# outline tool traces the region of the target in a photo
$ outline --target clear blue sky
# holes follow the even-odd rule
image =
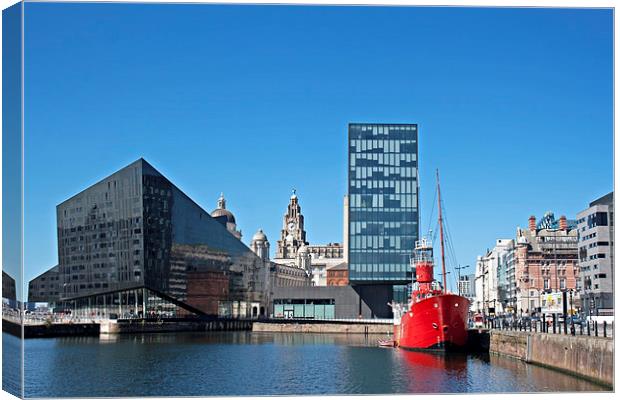
[[[274,249],[292,186],[297,189],[310,243],[342,242],[342,199],[346,192],[347,122],[404,122],[419,123],[422,229],[426,231],[434,193],[434,168],[440,168],[443,195],[458,262],[471,265],[498,238],[513,238],[517,226],[526,226],[529,215],[541,216],[547,209],[572,218],[591,201],[613,189],[612,62],[612,10],[446,8],[318,7],[27,3],[26,7],[25,72],[25,257],[26,281],[57,263],[55,205],[142,155],[208,211],[214,209],[219,192],[224,192],[247,244],[258,227],[264,229]]]

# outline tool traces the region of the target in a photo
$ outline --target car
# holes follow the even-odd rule
[[[568,320],[572,323],[576,325],[585,325],[585,321],[579,316],[575,315]]]

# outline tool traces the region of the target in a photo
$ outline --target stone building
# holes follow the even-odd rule
[[[273,262],[282,265],[294,266],[305,270],[310,277],[314,286],[327,286],[327,273],[328,269],[345,262],[343,246],[339,243],[329,243],[326,245],[310,245],[306,239],[306,232],[304,228],[304,219],[297,195],[293,192],[288,207],[283,219],[283,227],[280,238],[277,242],[276,256]]]
[[[226,201],[222,192],[219,198],[218,197],[217,208],[211,212],[211,217],[212,217],[226,227],[229,232],[238,239],[241,239],[242,235],[241,231],[237,230],[235,217],[230,211],[226,209]]]
[[[590,203],[589,207],[578,214],[579,265],[580,275],[580,290],[583,300],[583,309],[587,315],[612,314],[613,310],[614,298],[613,294],[614,282],[614,247],[613,192],[612,192]]]
[[[298,286],[312,286],[312,281],[308,270],[309,258],[304,245],[298,250],[298,258],[308,258],[308,262],[300,262],[300,264],[282,264],[269,260],[269,241],[261,228],[253,237],[250,247],[257,256],[269,265],[270,277],[270,285],[271,289],[278,287]]]
[[[281,236],[277,243],[275,259],[295,259],[297,256],[297,252],[300,247],[309,243],[306,240],[306,233],[304,229],[304,220],[295,190],[293,190],[288,207],[283,219],[283,227],[281,231]]]
[[[505,313],[505,304],[502,300],[503,291],[506,287],[506,271],[504,262],[506,255],[514,245],[514,241],[510,239],[498,239],[494,248],[490,250],[483,256],[479,256],[477,260],[475,279],[475,292],[474,303],[472,308],[474,311],[484,313],[488,315],[497,314]]]

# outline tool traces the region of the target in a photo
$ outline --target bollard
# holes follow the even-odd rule
[[[591,335],[590,330],[590,321],[587,321],[587,335],[589,336]]]
[[[575,330],[574,321],[572,321],[571,324],[571,335],[574,336],[575,336]]]
[[[580,326],[580,335],[583,335],[583,323],[582,323],[578,326]]]
[[[606,329],[607,327],[607,323],[605,320],[603,323],[603,337],[607,337]]]
[[[556,332],[556,314],[552,314],[553,333],[555,334]]]
[[[594,321],[594,326],[595,336],[598,337],[598,326],[597,321]]]

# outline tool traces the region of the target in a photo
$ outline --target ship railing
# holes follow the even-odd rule
[[[418,255],[414,254],[411,258],[411,266],[414,267],[418,263],[424,262],[429,263],[433,263],[434,261],[433,256],[431,255]]]

